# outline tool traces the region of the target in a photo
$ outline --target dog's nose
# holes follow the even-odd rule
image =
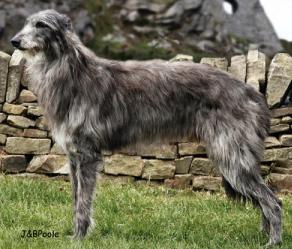
[[[15,48],[19,48],[20,46],[21,41],[22,40],[18,39],[13,38],[11,41],[11,43]]]

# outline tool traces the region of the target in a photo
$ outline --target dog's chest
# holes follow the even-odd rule
[[[70,143],[70,136],[69,136],[67,131],[64,125],[62,125],[58,127],[54,127],[52,130],[52,134],[54,139],[59,146],[67,153],[68,151],[68,147]]]

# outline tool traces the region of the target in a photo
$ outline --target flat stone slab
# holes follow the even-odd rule
[[[34,127],[35,125],[35,121],[32,120],[22,116],[14,115],[9,115],[7,119],[7,123],[10,125],[20,128],[25,128]]]
[[[24,129],[23,135],[24,137],[39,138],[46,138],[48,134],[48,132],[46,131],[35,129]]]
[[[269,149],[264,151],[264,156],[263,160],[264,162],[273,161],[285,160],[292,159],[292,147],[286,147],[288,148],[283,148]]]
[[[142,175],[142,178],[150,180],[164,179],[171,178],[174,176],[175,171],[175,167],[173,163],[173,161],[153,160],[144,160],[144,167]]]
[[[104,173],[108,174],[117,175],[126,175],[135,176],[137,177],[142,175],[142,171],[144,166],[143,160],[139,157],[135,156],[133,156],[119,155],[117,154],[110,157],[105,157],[104,162],[105,160],[104,167]]]
[[[191,174],[198,175],[204,175],[208,176],[210,175],[215,176],[219,176],[219,172],[210,159],[206,158],[194,158],[191,165],[190,172]]]
[[[26,169],[27,164],[26,159],[24,155],[0,155],[0,167],[1,171],[12,173],[16,173],[25,171]]]
[[[274,134],[276,133],[288,131],[290,128],[289,124],[277,124],[279,125],[271,126],[269,132],[270,134]]]
[[[47,154],[50,152],[51,140],[49,139],[37,139],[33,138],[13,137],[8,137],[7,140],[5,148],[4,148],[7,153],[12,154],[36,154],[34,155],[43,154]]]

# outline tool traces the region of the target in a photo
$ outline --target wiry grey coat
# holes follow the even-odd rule
[[[96,172],[102,161],[101,150],[118,150],[130,145],[160,141],[178,141],[182,139],[196,139],[205,143],[210,157],[222,174],[227,192],[234,197],[239,195],[251,200],[260,207],[263,213],[263,228],[270,236],[269,246],[281,242],[281,204],[264,182],[260,174],[259,164],[263,151],[265,138],[269,129],[269,112],[263,96],[253,88],[239,81],[226,73],[208,66],[187,62],[169,62],[158,60],[140,62],[136,61],[121,62],[103,59],[96,56],[83,45],[74,33],[68,18],[52,10],[40,12],[29,17],[24,28],[11,40],[14,46],[24,51],[27,57],[29,73],[40,104],[44,109],[51,126],[55,140],[62,146],[69,156],[71,164],[71,174],[73,185],[75,232],[76,238],[85,236],[91,223],[91,208],[96,179]]]

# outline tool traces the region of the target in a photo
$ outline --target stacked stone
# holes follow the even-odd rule
[[[23,74],[24,60],[20,51],[15,51],[11,56],[0,51],[0,132],[0,142],[1,146],[0,155],[0,167],[1,171],[11,173],[21,172],[48,173],[55,173],[57,172],[68,173],[66,165],[67,158],[64,154],[52,141],[48,129],[47,122],[43,116],[43,112],[37,104],[37,98],[28,88],[28,83]]]
[[[16,51],[12,56],[0,52],[0,156],[0,168],[3,172],[14,173],[22,172],[47,174],[51,175],[68,174],[68,168],[67,159],[60,147],[55,144],[50,135],[46,121],[41,110],[36,101],[36,97],[29,89],[25,75],[22,75],[24,63],[20,52]],[[217,191],[221,185],[221,178],[217,169],[207,157],[205,145],[195,142],[185,141],[164,145],[154,145],[127,149],[114,154],[110,152],[104,152],[105,163],[101,175],[103,180],[161,184],[176,188],[192,188],[196,190],[203,190]],[[230,66],[226,58],[203,58],[201,62],[231,73],[240,80],[266,93],[268,104],[272,107],[280,101],[292,79],[292,58],[286,54],[277,54],[272,61],[268,70],[265,55],[253,49],[246,55],[232,56]],[[270,135],[266,141],[266,148],[261,167],[262,173],[273,186],[283,192],[292,192],[292,106],[271,110],[271,126]],[[182,60],[193,60],[190,56],[179,55],[171,61]]]

